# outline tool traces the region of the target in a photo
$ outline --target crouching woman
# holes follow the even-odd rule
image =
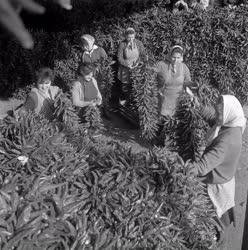
[[[217,233],[217,239],[220,245],[225,244],[226,232],[227,227],[234,221],[234,210],[235,202],[234,198],[235,194],[235,174],[238,164],[242,146],[242,133],[244,132],[246,125],[246,119],[241,105],[237,98],[231,95],[224,95],[219,98],[215,108],[215,124],[207,134],[207,146],[201,158],[197,161],[192,163],[192,170],[197,175],[202,178],[203,182],[207,184],[207,190],[210,198],[216,210],[216,212],[223,230]]]
[[[72,91],[72,99],[73,105],[80,108],[84,108],[88,106],[96,106],[101,105],[102,101],[102,97],[100,92],[98,88],[97,82],[93,76],[94,68],[90,65],[80,65],[78,69],[78,75],[77,80],[73,82]]]
[[[38,70],[37,74],[37,78],[36,87],[32,89],[27,98],[25,102],[19,111],[19,114],[23,114],[27,111],[33,111],[38,114],[38,113],[44,116],[47,120],[52,120],[54,115],[54,100],[60,89],[56,86],[52,86],[52,83],[54,79],[54,75],[52,70],[49,68],[42,68]]]

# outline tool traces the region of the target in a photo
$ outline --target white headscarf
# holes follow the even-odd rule
[[[222,126],[229,127],[239,127],[242,129],[242,133],[243,133],[246,127],[246,119],[244,114],[243,109],[240,103],[236,97],[232,95],[222,95],[223,101],[223,122]],[[217,137],[221,127],[216,125],[212,129],[211,128],[207,134],[206,138],[209,145],[215,137]]]

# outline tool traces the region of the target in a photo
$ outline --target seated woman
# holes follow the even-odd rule
[[[89,65],[87,64],[89,64],[95,68],[94,73],[94,75],[95,77],[99,70],[98,65],[101,61],[107,58],[107,55],[104,49],[100,47],[95,44],[95,39],[93,36],[86,34],[81,36],[81,41],[83,50],[83,54],[81,60],[81,64]]]
[[[191,163],[192,170],[197,176],[201,177],[202,181],[207,184],[208,194],[216,210],[217,215],[223,228],[223,231],[217,234],[220,245],[221,241],[225,239],[225,230],[234,220],[234,212],[233,208],[235,205],[234,199],[235,191],[235,181],[234,177],[238,164],[242,146],[242,133],[244,132],[246,125],[246,119],[241,105],[235,97],[231,95],[224,95],[219,98],[215,108],[216,112],[215,124],[207,134],[207,146],[203,154],[199,160]],[[215,118],[211,114],[209,117]]]
[[[146,57],[145,49],[144,48],[143,43],[135,38],[136,34],[135,30],[132,28],[127,28],[125,32],[125,37],[124,41],[121,42],[118,48],[118,56],[117,54],[119,66],[118,71],[118,80],[120,81],[121,85],[126,85],[126,87],[129,87],[130,79],[130,69],[135,68],[138,64],[139,61],[141,57]],[[120,99],[125,99],[126,95],[128,94],[128,90],[122,88],[124,86],[121,86],[121,89],[123,91],[122,95]],[[122,105],[125,102],[121,102]]]
[[[101,105],[102,101],[102,97],[100,92],[98,88],[97,82],[93,76],[94,68],[90,65],[80,65],[78,69],[78,78],[77,80],[73,82],[72,91],[72,101],[74,106],[81,108],[88,107],[86,106],[93,105],[91,106]]]
[[[26,100],[24,104],[21,108],[19,112],[21,114],[26,111],[30,111],[30,110],[43,115],[46,119],[51,120],[53,119],[54,105],[53,107],[54,100],[59,90],[58,86],[53,86],[51,85],[54,79],[54,75],[52,70],[49,68],[41,68],[37,73],[37,78],[36,87],[32,89]]]
[[[183,49],[180,45],[176,45],[171,48],[171,51],[167,60],[158,62],[153,69],[157,72],[159,95],[159,113],[163,116],[172,116],[175,111],[177,103],[177,99],[180,93],[184,87],[188,93],[192,94],[188,86],[189,86],[191,82],[191,78],[189,69],[183,62]]]

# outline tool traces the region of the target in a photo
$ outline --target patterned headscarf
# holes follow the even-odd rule
[[[90,51],[93,47],[95,42],[95,38],[92,36],[88,34],[84,34],[86,35],[82,35],[81,38],[83,40],[87,42],[90,49]]]

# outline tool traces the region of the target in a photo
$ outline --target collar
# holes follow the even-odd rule
[[[91,51],[84,51],[84,54],[89,54],[90,56],[93,52],[93,51],[97,49],[99,47],[97,45],[93,45],[93,47]]]

